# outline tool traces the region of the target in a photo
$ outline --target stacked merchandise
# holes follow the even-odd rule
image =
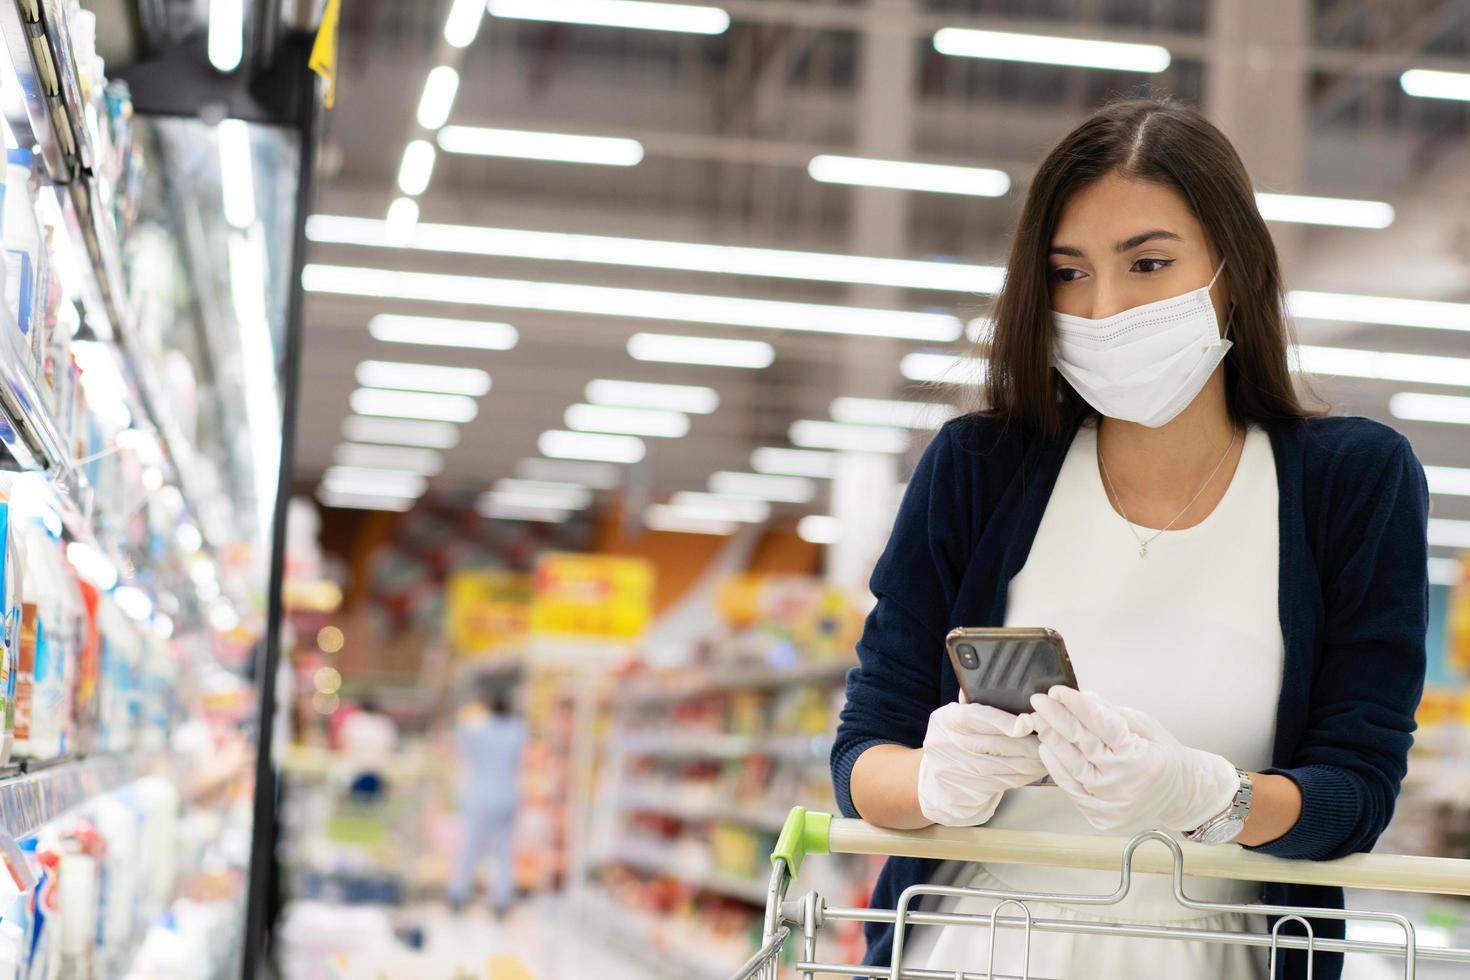
[[[158,361],[138,357],[139,281],[155,273],[145,263],[125,268],[146,169],[126,86],[108,81],[95,46],[96,19],[72,0],[0,5],[0,23],[10,58],[0,62],[0,88],[6,89],[5,170],[0,177],[0,700],[0,852],[10,874],[0,876],[0,980],[64,977],[201,978],[229,972],[239,945],[241,885],[250,854],[249,752],[241,718],[252,711],[245,680],[220,666],[221,652],[251,642],[219,607],[246,594],[245,572],[256,558],[245,540],[201,534],[201,497],[184,497],[194,453],[178,439],[177,407],[149,394],[160,390]]]
[[[611,923],[615,936],[631,937],[630,949],[646,951],[673,976],[727,976],[758,946],[772,850],[786,813],[793,804],[828,811],[835,809],[826,762],[860,621],[859,613],[834,594],[803,580],[779,579],[761,586],[774,600],[763,604],[757,621],[745,620],[734,634],[705,644],[703,662],[626,685],[610,703],[613,729],[597,811],[607,815],[593,842],[597,877],[589,919],[618,910]],[[868,860],[808,862],[792,894],[816,887],[830,902],[864,904],[876,869]],[[824,938],[832,955],[851,956],[861,941],[855,930],[831,929]]]
[[[188,890],[196,887],[187,869],[202,867],[215,826],[196,812],[181,813],[180,791],[166,778],[146,777],[86,804],[21,841],[17,851],[6,853],[8,875],[0,876],[0,980],[46,980],[63,977],[78,980],[118,976],[186,980],[214,975],[238,925],[233,903],[188,897]]]

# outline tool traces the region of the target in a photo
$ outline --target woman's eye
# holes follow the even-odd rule
[[[1140,272],[1147,273],[1157,272],[1173,264],[1173,260],[1150,258],[1144,258],[1135,261],[1134,265],[1135,269]]]
[[[1066,283],[1072,282],[1081,275],[1081,271],[1077,269],[1068,267],[1061,267],[1063,268],[1054,269],[1052,274],[1055,280],[1059,282]]]

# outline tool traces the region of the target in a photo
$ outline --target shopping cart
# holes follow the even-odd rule
[[[1127,839],[975,828],[934,828],[900,833],[798,807],[792,808],[774,850],[765,913],[763,946],[731,980],[774,980],[787,940],[800,937],[800,950],[793,970],[803,979],[858,976],[896,980],[1042,980],[1028,975],[1033,937],[1057,932],[1218,943],[1268,948],[1272,976],[1281,950],[1306,950],[1310,978],[1314,952],[1366,953],[1403,959],[1403,977],[1413,980],[1418,962],[1437,961],[1470,965],[1470,949],[1418,947],[1413,923],[1404,915],[1387,912],[1198,902],[1185,894],[1183,876],[1220,879],[1339,886],[1421,894],[1470,896],[1470,860],[1372,854],[1360,854],[1329,862],[1288,861],[1240,849],[1181,843],[1163,832],[1149,831]],[[1119,887],[1111,894],[1065,895],[916,884],[903,892],[895,910],[828,907],[815,891],[788,901],[787,891],[807,855],[828,853],[871,854],[1080,869],[1120,870]],[[1034,917],[1025,903],[1093,907],[1115,904],[1126,896],[1134,872],[1172,874],[1174,898],[1184,908],[1206,912],[1279,916],[1269,934]],[[1023,929],[1024,954],[1021,976],[995,974],[993,961],[963,972],[921,969],[902,964],[906,934],[920,924],[987,928],[993,940],[996,928]],[[843,921],[894,923],[893,962],[887,967],[817,962],[817,937],[823,925]],[[1316,938],[1306,917],[1382,924],[1403,936],[1403,942]],[[971,914],[918,910],[924,896],[993,899],[999,902],[989,914]],[[1301,935],[1282,935],[1287,922],[1302,926]]]

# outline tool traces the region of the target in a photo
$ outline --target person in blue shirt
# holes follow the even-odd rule
[[[1428,492],[1422,467],[1404,436],[1370,419],[1330,416],[1299,397],[1288,359],[1292,344],[1278,259],[1245,169],[1229,141],[1195,109],[1163,98],[1114,102],[1077,127],[1044,159],[1030,184],[992,315],[983,409],[947,423],[921,457],[870,585],[877,602],[865,625],[830,761],[841,812],[889,828],[986,825],[1123,835],[1150,828],[1290,859],[1328,860],[1371,848],[1389,821],[1406,767],[1425,670]],[[942,640],[953,627],[1053,626],[1066,638],[1082,692],[1053,688],[1023,717],[960,701]],[[1096,980],[1145,976],[1251,979],[1267,975],[1263,952],[1158,939],[1126,951],[1123,939],[1045,934],[1032,941],[1033,975]],[[871,904],[890,909],[907,886],[934,882],[1061,893],[1110,892],[1117,882],[1090,890],[1002,865],[943,866],[929,859],[890,858],[879,877]],[[905,935],[904,966],[983,970],[984,929],[923,926]],[[1217,893],[1189,878],[1185,892],[1276,905],[1342,909],[1341,888],[1270,883]],[[1163,904],[1137,879],[1134,896],[1092,917],[1158,924]],[[866,963],[889,965],[895,928],[871,924]],[[1270,932],[1265,916],[1221,916],[1204,927]],[[1305,952],[1283,954],[1276,977],[1307,978]],[[1336,980],[1342,955],[1316,953],[1315,977]],[[1343,936],[1342,920],[1312,919],[1318,939]],[[1057,786],[1030,785],[1048,773]]]
[[[488,857],[491,867],[486,884],[491,907],[499,916],[508,911],[515,893],[515,824],[520,795],[521,766],[529,733],[525,721],[513,713],[511,692],[505,685],[486,678],[480,685],[477,699],[461,709],[455,734],[462,769],[459,799],[462,828],[461,852],[447,893],[452,907],[461,910],[472,898],[480,862]]]

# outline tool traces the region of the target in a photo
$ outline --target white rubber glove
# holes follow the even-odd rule
[[[1095,694],[1057,686],[1044,695],[1033,695],[1034,722],[1041,744],[1040,755],[1054,781],[1070,796],[1093,827],[1101,831],[1156,829],[1190,832],[1229,807],[1240,785],[1235,767],[1222,756],[1186,747],[1152,717],[1140,711],[1111,704]]]
[[[975,826],[991,819],[1005,790],[1032,784],[1046,773],[1029,715],[1017,716],[991,706],[956,702],[944,705],[930,714],[918,775],[918,802],[924,818],[943,826]]]

